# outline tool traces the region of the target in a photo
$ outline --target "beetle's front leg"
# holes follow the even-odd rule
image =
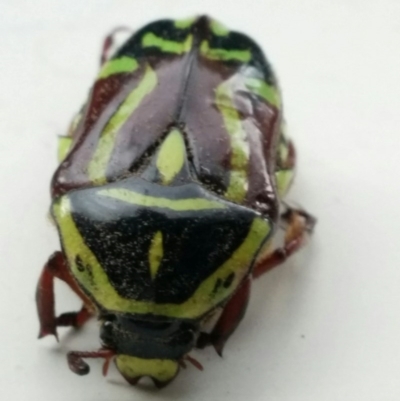
[[[304,211],[299,209],[295,209],[288,207],[287,211],[281,216],[282,219],[285,223],[285,235],[283,247],[274,250],[264,258],[259,261],[254,268],[253,273],[253,277],[256,278],[282,263],[286,261],[286,259],[301,248],[305,243],[307,239],[311,234],[316,223],[316,219],[311,215]]]
[[[63,253],[58,251],[51,256],[44,267],[37,286],[36,295],[36,300],[37,308],[40,324],[39,338],[49,335],[54,335],[58,341],[57,326],[69,326],[80,327],[91,317],[92,313],[89,309],[90,302],[85,295],[81,292],[69,271]],[[70,287],[83,301],[84,305],[79,312],[73,312],[65,313],[55,318],[54,287],[54,279],[55,277],[67,283]]]

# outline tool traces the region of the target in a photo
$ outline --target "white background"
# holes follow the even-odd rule
[[[400,140],[400,2],[396,0],[279,1],[99,0],[76,1],[72,0],[0,0],[0,244],[1,248],[0,293],[0,400],[106,401],[145,400],[208,400],[331,401],[335,400],[400,401]],[[60,345],[52,338],[36,341],[38,330],[33,291],[41,268],[51,251],[59,249],[57,234],[45,216],[49,206],[49,181],[56,164],[56,136],[64,133],[71,117],[81,105],[97,72],[101,39],[113,27],[124,24],[135,28],[160,17],[180,18],[206,12],[232,28],[247,32],[261,44],[275,67],[281,82],[290,132],[298,147],[299,165],[297,181],[288,198],[303,205],[320,219],[310,246],[283,266],[254,283],[253,294],[245,320],[229,342],[222,360],[210,349],[193,354],[206,366],[203,374],[192,368],[182,372],[171,386],[159,392],[150,386],[129,387],[113,368],[107,380],[101,377],[101,361],[90,361],[92,373],[80,378],[68,370],[64,355],[71,349],[96,349],[99,344],[96,324],[89,325],[80,333],[60,328]],[[64,312],[80,304],[61,283],[57,288],[57,309]]]

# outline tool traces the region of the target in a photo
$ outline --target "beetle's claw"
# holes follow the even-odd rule
[[[79,356],[77,355],[73,352],[69,352],[67,355],[67,359],[69,368],[75,373],[82,376],[86,375],[90,372],[90,368],[88,364]]]

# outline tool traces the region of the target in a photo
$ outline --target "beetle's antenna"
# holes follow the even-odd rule
[[[82,360],[85,358],[104,358],[105,360],[103,366],[103,376],[106,376],[108,371],[109,365],[116,353],[112,350],[103,348],[97,351],[88,352],[72,351],[67,354],[67,359],[69,367],[73,372],[79,375],[85,375],[90,372],[90,368],[88,364]]]

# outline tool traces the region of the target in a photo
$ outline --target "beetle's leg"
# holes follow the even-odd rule
[[[274,250],[263,259],[258,262],[253,271],[253,277],[256,278],[282,263],[290,256],[304,245],[307,239],[312,232],[316,222],[315,218],[302,210],[289,208],[281,217],[286,224],[286,228],[284,242],[284,246]]]
[[[100,61],[100,65],[102,65],[109,59],[111,55],[110,53],[115,41],[115,35],[120,32],[126,31],[130,31],[130,29],[126,27],[117,27],[109,33],[106,37],[103,42]]]
[[[57,317],[56,320],[56,325],[57,327],[64,326],[72,326],[78,328],[82,326],[92,317],[93,314],[84,304],[79,312],[70,312],[64,313]]]
[[[208,344],[212,344],[219,355],[222,356],[223,349],[226,342],[230,336],[235,330],[244,316],[250,295],[251,284],[251,280],[247,278],[228,302],[225,307],[216,325],[210,334],[203,333],[200,339],[199,348],[202,348]]]
[[[72,351],[67,354],[67,359],[69,367],[73,372],[79,375],[85,375],[89,373],[90,369],[88,364],[82,360],[85,358],[104,358],[103,371],[103,376],[106,376],[108,371],[109,365],[116,353],[112,350],[104,348],[97,351],[84,352],[78,351]]]
[[[191,363],[194,367],[201,371],[205,370],[204,369],[201,363],[194,358],[189,355],[187,355],[183,358],[186,360]],[[181,362],[183,362],[184,366],[184,368],[186,368],[186,364],[185,366],[183,359]]]
[[[40,325],[39,338],[52,334],[58,339],[56,327],[69,325],[79,327],[85,323],[90,318],[91,313],[88,307],[90,303],[89,299],[81,292],[69,271],[63,253],[58,251],[51,256],[44,267],[37,286],[36,295],[36,301]],[[67,283],[71,288],[83,301],[84,305],[80,311],[62,314],[57,319],[55,316],[54,293],[54,279],[55,277]]]

